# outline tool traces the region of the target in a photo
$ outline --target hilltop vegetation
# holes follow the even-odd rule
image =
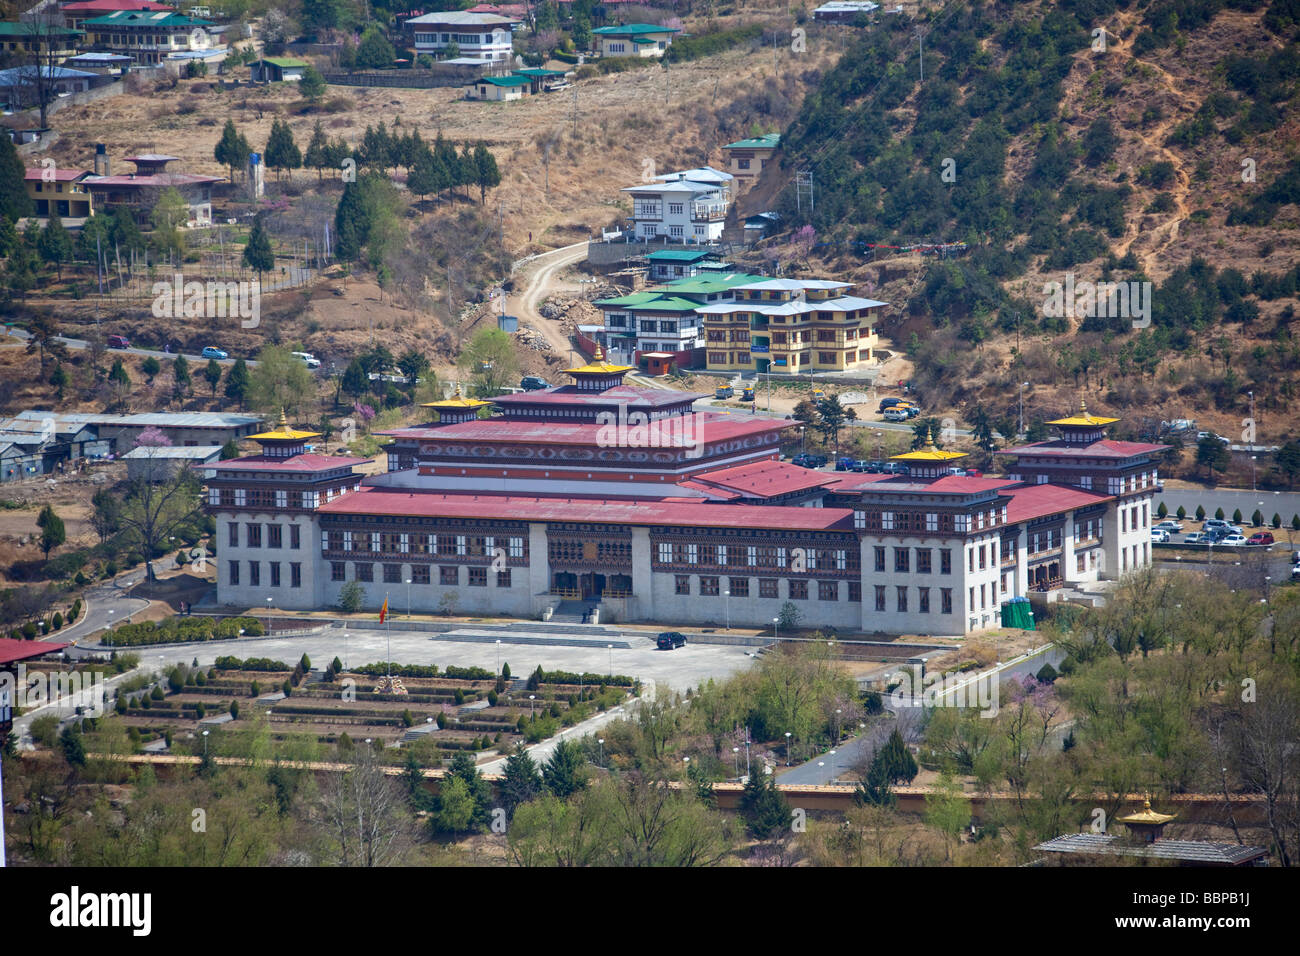
[[[813,224],[827,265],[889,280],[860,262],[864,243],[967,242],[968,256],[925,264],[921,275],[874,293],[900,307],[897,324],[884,328],[913,358],[928,403],[938,409],[985,403],[1003,415],[1014,406],[1018,383],[1103,391],[1104,402],[1160,418],[1180,413],[1241,418],[1252,390],[1259,410],[1282,411],[1295,393],[1300,357],[1293,335],[1300,254],[1292,241],[1300,198],[1300,162],[1294,156],[1299,59],[1297,3],[1260,0],[1066,0],[1060,3],[950,2],[923,16],[925,78],[921,81],[915,24],[898,17],[880,17],[825,76],[785,135],[785,172],[811,167],[816,184],[815,212],[785,188],[777,205],[791,228]],[[1043,285],[1069,272],[1081,281],[1153,282],[1151,327],[1134,326],[1130,316],[1052,315],[1044,307]],[[1284,439],[1291,424],[1280,418],[1269,440]]]

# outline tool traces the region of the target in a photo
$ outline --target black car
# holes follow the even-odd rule
[[[657,639],[657,648],[664,650],[671,650],[675,648],[684,646],[687,642],[686,636],[679,632],[664,632],[659,635]]]
[[[878,408],[878,413],[882,413],[888,408],[900,405],[908,404],[909,400],[901,398],[885,398],[880,401]]]
[[[525,391],[542,390],[550,387],[548,383],[540,377],[534,376],[527,376],[521,379],[520,387]]]

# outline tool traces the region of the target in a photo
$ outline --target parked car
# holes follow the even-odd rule
[[[1151,543],[1169,543],[1169,533],[1166,531],[1161,529],[1153,528],[1151,531]]]
[[[1202,531],[1206,532],[1210,532],[1218,530],[1232,532],[1232,531],[1241,532],[1240,528],[1223,519],[1206,519],[1203,524]]]
[[[658,635],[657,642],[657,648],[664,650],[670,650],[684,646],[687,642],[686,636],[678,632],[664,632]]]
[[[907,466],[897,462],[887,462],[882,469],[882,473],[898,475],[910,475],[910,470]]]
[[[1224,546],[1231,547],[1239,547],[1247,544],[1247,540],[1245,536],[1240,534],[1230,534],[1214,543]]]
[[[209,345],[202,350],[201,354],[202,358],[223,360],[229,357],[227,352],[218,348]]]
[[[855,460],[851,468],[851,471],[859,473],[864,473],[868,471],[869,462],[866,460]]]
[[[1291,573],[1291,577],[1292,581],[1300,581],[1300,562],[1296,562],[1292,568]]]
[[[292,352],[291,355],[301,360],[310,369],[316,369],[320,367],[321,363],[315,356],[310,353],[302,352]]]
[[[109,335],[106,340],[107,347],[114,349],[126,349],[130,348],[130,341],[125,337],[121,335]]]
[[[1230,439],[1209,431],[1197,431],[1197,440],[1198,442],[1207,438],[1213,438],[1225,445],[1230,445]]]
[[[548,383],[543,379],[537,376],[526,376],[521,379],[520,387],[526,391],[541,390],[549,387]]]
[[[882,418],[886,421],[895,422],[905,422],[909,417],[906,406],[894,406],[886,409],[882,414]]]
[[[909,400],[901,398],[883,398],[880,402],[878,409],[878,413],[882,413],[888,408],[897,406],[910,404]]]
[[[920,415],[920,408],[914,404],[909,404],[902,407],[904,410],[908,419],[914,418]]]
[[[728,399],[734,396],[734,389],[730,386],[720,386],[715,389],[715,399]]]
[[[1182,525],[1177,520],[1163,520],[1153,527],[1158,530],[1162,530],[1171,533],[1177,533],[1182,531]]]
[[[1208,534],[1204,532],[1193,532],[1185,535],[1183,543],[1188,544],[1206,544],[1213,543],[1212,537]]]
[[[1271,532],[1262,531],[1252,534],[1247,540],[1247,545],[1254,546],[1272,546],[1275,542],[1274,536]]]
[[[841,457],[836,461],[835,468],[836,471],[852,471],[855,464],[855,460],[847,457]]]
[[[866,473],[885,473],[887,463],[883,460],[870,460],[866,462]]]
[[[1291,560],[1293,564],[1300,564],[1300,550],[1292,551]]]

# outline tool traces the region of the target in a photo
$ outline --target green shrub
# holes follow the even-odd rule
[[[63,617],[61,613],[56,611],[52,618],[52,626],[55,631],[60,630],[64,623]]]
[[[1205,521],[1206,511],[1202,505],[1198,505],[1195,512],[1195,519],[1198,521]]]
[[[291,683],[287,678],[281,686],[282,693],[287,697],[291,696],[293,688]]]
[[[489,705],[495,707],[497,704],[499,697],[495,690],[488,693],[488,698]]]
[[[34,640],[37,635],[37,625],[32,622],[27,622],[22,627],[22,634],[25,639],[30,640]]]
[[[261,688],[258,681],[255,680],[251,682],[250,690],[251,692],[250,696],[255,698],[261,695]]]
[[[149,697],[156,701],[160,701],[164,699],[165,695],[161,686],[155,685],[151,691]]]
[[[238,700],[231,700],[229,707],[229,712],[234,719],[238,719],[240,709]]]
[[[465,697],[463,692],[460,688],[456,688],[453,695],[454,703],[459,706],[465,704]]]

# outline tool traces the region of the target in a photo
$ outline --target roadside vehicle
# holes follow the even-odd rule
[[[821,401],[826,398],[826,394],[824,390],[820,388],[814,388],[812,394],[813,401]]]
[[[1234,528],[1229,522],[1223,519],[1206,519],[1203,524],[1202,531],[1206,532],[1210,532],[1217,529],[1228,530]]]
[[[1271,532],[1262,531],[1252,534],[1247,540],[1247,545],[1254,546],[1272,546],[1275,542],[1274,536]]]
[[[1207,438],[1213,438],[1225,445],[1229,445],[1231,441],[1227,438],[1210,431],[1199,431],[1196,436],[1198,442]]]
[[[734,389],[730,386],[720,386],[715,389],[715,399],[727,399],[733,397],[734,393]]]
[[[841,457],[836,461],[835,468],[836,471],[852,471],[856,460],[845,457]]]
[[[754,387],[748,386],[743,388],[742,395],[742,401],[751,403],[755,401],[755,392]]]
[[[1191,532],[1184,537],[1183,543],[1188,544],[1204,544],[1213,543],[1212,537],[1208,534],[1204,532]]]
[[[878,409],[878,413],[882,413],[888,408],[900,405],[906,405],[911,403],[907,399],[899,398],[883,398],[880,402]]]
[[[893,406],[885,410],[882,414],[883,420],[894,422],[904,422],[910,417],[906,407],[902,406]]]
[[[855,460],[850,470],[854,472],[865,473],[868,469],[867,467],[869,462],[865,460]]]
[[[1169,539],[1169,533],[1163,530],[1153,528],[1151,531],[1151,543],[1168,543]]]
[[[866,473],[885,473],[887,462],[883,460],[870,460],[866,462]]]
[[[1154,526],[1155,529],[1162,530],[1171,533],[1179,533],[1182,529],[1181,524],[1175,520],[1163,520]]]
[[[315,356],[310,353],[302,352],[292,352],[291,355],[303,361],[309,369],[316,369],[320,367],[321,363]]]
[[[209,345],[202,350],[201,354],[202,358],[223,360],[229,357],[228,353],[221,349]]]
[[[525,391],[541,390],[549,387],[548,383],[543,379],[537,376],[526,376],[521,379],[520,387]]]
[[[1300,581],[1300,562],[1296,562],[1292,568],[1291,573],[1291,577],[1292,581]]]
[[[1238,547],[1247,545],[1247,539],[1242,534],[1230,534],[1217,541],[1216,544],[1229,547]]]
[[[909,404],[905,406],[902,406],[908,419],[917,417],[920,413],[920,408],[914,404]]]
[[[130,348],[130,341],[125,337],[121,335],[109,335],[106,340],[106,344],[108,348],[117,349],[126,349]]]
[[[657,648],[664,650],[670,650],[684,646],[687,642],[686,636],[678,632],[664,632],[658,635],[657,642]]]

